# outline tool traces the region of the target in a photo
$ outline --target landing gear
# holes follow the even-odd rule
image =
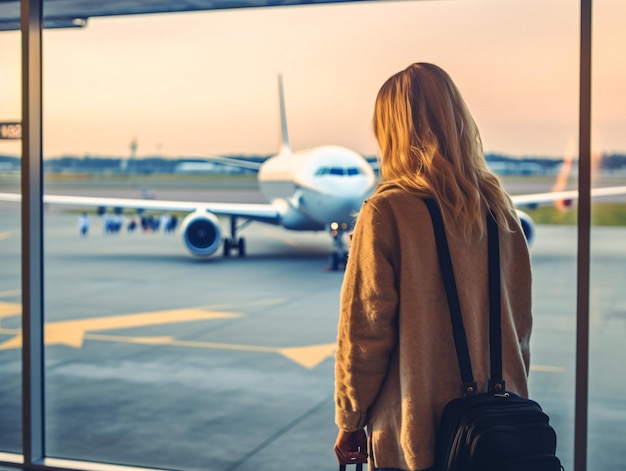
[[[331,255],[330,260],[330,271],[337,271],[340,269],[345,269],[348,261],[348,251],[344,243],[344,235],[348,229],[348,225],[344,223],[341,224],[337,223],[331,223],[330,228],[330,232],[333,239],[334,251]]]
[[[244,222],[241,226],[237,227],[237,218],[233,216],[230,219],[231,238],[227,237],[223,239],[223,253],[224,257],[230,257],[232,249],[237,250],[239,257],[244,257],[246,254],[246,246],[244,237],[237,238],[237,230],[241,229],[251,222],[249,221]]]
[[[245,250],[245,239],[243,238],[234,239],[228,238],[224,238],[223,243],[223,253],[224,257],[230,257],[232,249],[237,250],[239,257],[244,257],[246,253]]]

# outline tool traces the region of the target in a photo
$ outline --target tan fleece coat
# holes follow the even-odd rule
[[[430,216],[423,200],[394,187],[377,192],[362,206],[352,238],[350,255],[342,289],[335,377],[336,423],[343,430],[355,431],[367,426],[370,467],[398,468],[409,471],[425,469],[434,464],[434,439],[443,407],[460,393],[460,376],[445,293]],[[527,377],[530,359],[529,346],[531,327],[531,272],[527,245],[518,221],[512,221],[513,233],[500,230],[503,367],[506,389],[527,397]],[[474,376],[480,391],[485,391],[488,377],[488,306],[487,239],[470,241],[455,239],[448,233],[448,239],[469,347]]]

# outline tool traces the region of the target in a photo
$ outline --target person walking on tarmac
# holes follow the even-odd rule
[[[90,223],[90,219],[87,213],[83,212],[79,217],[78,220],[78,224],[79,232],[81,236],[85,236],[88,234]]]

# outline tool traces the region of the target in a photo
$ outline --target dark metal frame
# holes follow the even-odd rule
[[[23,456],[0,453],[0,464],[34,470],[131,470],[140,468],[45,458],[45,439],[43,333],[43,232],[42,209],[42,18],[43,0],[21,0],[22,62],[22,119],[23,127],[22,150],[22,255],[23,399]],[[574,471],[586,471],[587,465],[589,323],[591,172],[591,76],[592,0],[580,0],[580,57],[579,170],[577,316],[575,426]]]
[[[22,0],[21,6],[22,50],[22,167],[21,172],[22,198],[22,325],[23,345],[22,349],[23,403],[23,446],[24,464],[28,467],[34,464],[40,464],[45,455],[44,436],[44,416],[43,311],[43,232],[42,195],[43,191],[42,160],[42,0]]]
[[[586,471],[587,464],[589,354],[589,301],[590,279],[590,238],[591,216],[591,86],[592,12],[592,0],[581,0],[580,17],[580,57],[579,128],[578,227],[577,280],[576,366],[575,407],[574,471]]]

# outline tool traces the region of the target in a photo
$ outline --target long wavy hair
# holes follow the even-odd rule
[[[448,74],[438,66],[427,63],[416,63],[389,78],[380,89],[376,100],[373,121],[374,132],[380,149],[380,171],[385,182],[382,186],[395,185],[420,196],[434,198],[441,209],[445,224],[452,236],[468,238],[476,235],[482,237],[486,230],[485,216],[487,209],[491,210],[499,224],[504,230],[512,230],[509,223],[511,215],[515,217],[515,210],[510,199],[503,189],[498,179],[487,167],[478,128],[458,89]]]

